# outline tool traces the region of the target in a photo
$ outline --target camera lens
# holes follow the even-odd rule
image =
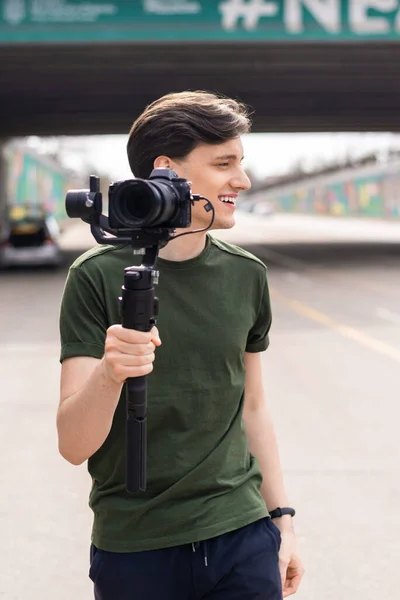
[[[68,217],[73,218],[83,218],[93,213],[93,203],[90,205],[88,195],[90,190],[76,190],[67,192],[65,206]]]
[[[113,198],[113,203],[112,210],[117,219],[125,228],[134,227],[150,227],[161,226],[171,218],[177,210],[179,200],[173,187],[167,183],[161,182],[150,182],[138,179],[123,182],[119,185]]]
[[[158,198],[154,199],[154,194],[146,182],[138,181],[132,181],[121,189],[118,195],[118,209],[123,220],[130,224],[138,226],[150,225],[156,215],[159,202]]]

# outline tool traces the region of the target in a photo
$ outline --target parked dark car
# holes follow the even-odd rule
[[[62,253],[59,244],[60,231],[57,222],[53,216],[39,219],[27,219],[9,224],[9,230],[5,240],[0,246],[0,266],[4,268],[15,266],[60,266],[62,262]]]

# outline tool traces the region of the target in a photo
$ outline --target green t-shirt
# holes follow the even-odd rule
[[[126,410],[124,389],[115,413],[111,430],[103,445],[88,461],[88,469],[93,481],[89,502],[94,514],[92,541],[98,548],[118,552],[140,551],[174,546],[210,538],[236,529],[269,515],[260,491],[261,473],[257,460],[249,452],[242,417],[245,378],[244,352],[258,352],[267,349],[271,315],[265,265],[251,254],[240,248],[220,241],[208,235],[205,250],[195,258],[178,263],[158,258],[157,265],[161,277],[155,291],[159,301],[158,327],[163,345],[157,348],[153,372],[148,377],[148,424],[147,491],[130,494],[125,490],[125,436]],[[140,257],[133,257],[131,247],[100,246],[89,251],[76,260],[69,272],[63,296],[60,316],[61,360],[75,356],[103,357],[106,328],[120,321],[119,299],[125,267],[140,262]]]

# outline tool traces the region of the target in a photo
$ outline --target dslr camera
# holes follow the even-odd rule
[[[148,180],[140,179],[134,179],[112,183],[109,189],[109,225],[115,229],[133,229],[139,227],[160,227],[170,229],[189,227],[191,220],[191,193],[190,186],[186,179],[179,178],[173,170],[160,168],[153,170]]]
[[[70,190],[66,196],[66,212],[70,218],[80,218],[91,225],[92,234],[99,243],[115,244],[130,243],[137,248],[144,248],[156,245],[162,247],[172,238],[176,228],[188,228],[191,223],[191,209],[195,200],[206,199],[201,196],[192,194],[190,184],[186,179],[179,177],[172,169],[156,168],[151,173],[149,179],[131,179],[112,183],[109,187],[108,217],[102,214],[102,198],[99,177],[90,176],[90,190]],[[104,232],[111,233],[113,237],[105,236]],[[207,205],[206,210],[213,209]]]

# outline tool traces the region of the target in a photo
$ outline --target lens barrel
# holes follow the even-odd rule
[[[135,180],[128,180],[114,185],[109,205],[109,217],[114,227],[132,228],[145,227],[153,227],[162,226],[174,217],[179,209],[179,196],[174,186],[170,183],[166,181],[150,181],[137,179]]]
[[[93,212],[93,202],[89,203],[89,190],[81,190],[67,191],[66,197],[65,206],[68,217],[73,218],[83,218],[92,214]]]

